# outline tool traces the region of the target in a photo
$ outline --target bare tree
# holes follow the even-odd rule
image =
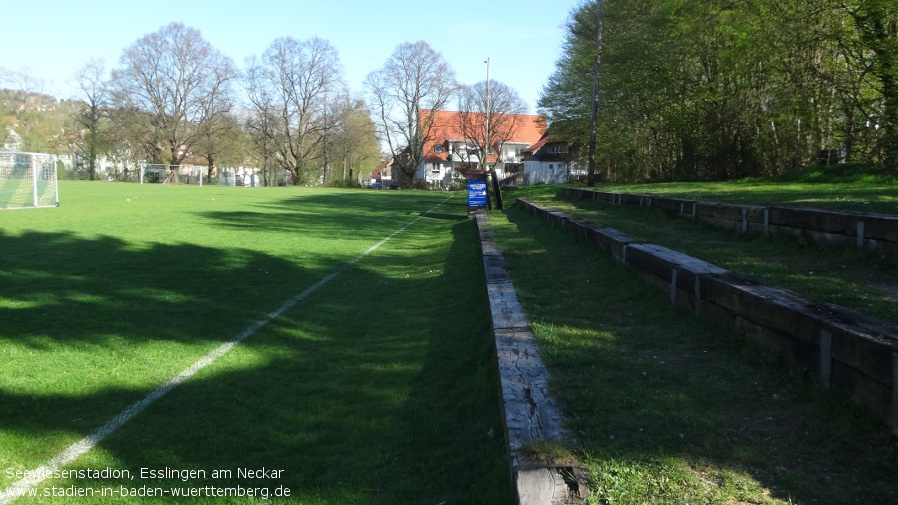
[[[418,166],[423,158],[423,146],[429,137],[435,113],[443,108],[458,90],[454,71],[438,51],[434,51],[424,40],[413,43],[401,43],[394,51],[382,68],[371,73],[366,78],[365,84],[369,93],[372,110],[382,141],[388,145],[391,154],[395,156],[401,176],[407,181],[413,180]]]
[[[27,103],[34,100],[39,96],[44,96],[52,98],[45,94],[45,90],[47,86],[47,81],[36,76],[28,66],[15,70],[0,67],[0,89],[4,89],[12,92],[12,98],[18,102],[18,107],[14,107],[8,112],[17,113],[26,108]]]
[[[24,96],[32,94],[44,94],[47,87],[47,81],[36,76],[30,68],[26,66],[14,71],[0,69],[0,77],[2,77]]]
[[[261,64],[257,61],[257,57],[253,56],[246,59],[246,70],[243,80],[250,106],[246,111],[243,123],[244,127],[249,134],[253,145],[253,157],[260,163],[263,176],[263,185],[270,186],[276,184],[274,170],[277,165],[278,145],[281,136],[278,129],[277,111],[274,104],[274,100],[265,81],[261,75]]]
[[[276,149],[276,160],[281,166],[292,174],[294,184],[300,184],[306,180],[323,152],[321,148],[330,124],[327,113],[328,95],[337,96],[344,92],[345,86],[341,78],[342,72],[337,51],[328,41],[318,38],[299,41],[289,37],[275,39],[260,58],[250,58],[245,76],[247,93],[255,115],[256,134],[275,135],[273,144]]]
[[[108,149],[108,138],[102,126],[102,122],[108,115],[108,101],[110,97],[107,83],[105,79],[105,61],[92,59],[75,74],[75,81],[80,93],[77,99],[80,106],[74,115],[74,119],[77,129],[69,139],[75,154],[87,167],[89,180],[94,180],[96,176],[98,158]]]
[[[490,80],[477,83],[463,88],[459,100],[459,113],[460,129],[466,141],[472,144],[474,153],[478,155],[478,162],[481,169],[488,168],[488,155],[490,151],[500,152],[503,145],[513,137],[520,122],[520,115],[528,113],[528,105],[514,89],[498,81]]]
[[[0,85],[5,85],[11,81],[13,73],[12,71],[3,67],[0,67]]]
[[[126,49],[120,60],[121,67],[113,72],[114,95],[118,106],[129,114],[131,125],[138,128],[137,135],[143,143],[150,157],[160,161],[165,157],[174,171],[189,154],[191,148],[208,123],[229,112],[231,102],[227,97],[230,85],[237,75],[233,62],[209,44],[197,29],[187,27],[179,23],[171,23],[154,33],[146,35]]]
[[[255,113],[244,120],[244,127],[250,137],[252,148],[250,156],[258,162],[261,168],[264,186],[270,186],[277,185],[279,178],[276,170],[278,166],[276,141],[277,137],[275,128],[276,118],[270,111],[264,110]]]

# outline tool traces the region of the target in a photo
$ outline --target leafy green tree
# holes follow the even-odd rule
[[[891,168],[895,156],[896,78],[896,3],[885,0],[818,0],[747,0],[741,3],[724,0],[617,0],[605,8],[599,119],[599,152],[607,176],[625,179],[726,179],[777,174],[822,159],[836,158],[859,161],[882,161]],[[550,130],[577,142],[586,132],[587,107],[591,100],[591,64],[595,56],[595,2],[584,2],[569,17],[563,53],[539,100],[539,109],[550,120]]]
[[[876,123],[882,128],[881,148],[883,163],[888,170],[898,174],[898,4],[892,0],[855,0],[849,8],[849,12],[855,23],[859,40],[866,50],[862,54],[866,61],[870,72],[878,81],[878,87],[881,94],[881,105]]]
[[[369,173],[380,160],[380,151],[375,126],[364,101],[346,96],[335,103],[334,113],[336,118],[334,130],[328,139],[329,149],[335,166],[329,177],[324,181],[328,183],[338,183],[344,186],[354,186],[359,184],[364,173]],[[338,177],[334,172],[339,173]]]
[[[207,166],[206,175],[211,177],[214,171],[219,165],[232,166],[241,166],[249,159],[248,151],[251,144],[248,132],[244,130],[236,117],[230,114],[222,114],[214,119],[206,122],[201,127],[199,135],[192,148],[193,153],[207,160]]]

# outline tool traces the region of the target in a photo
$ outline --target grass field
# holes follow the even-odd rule
[[[49,477],[16,503],[140,503],[483,504],[510,503],[491,339],[476,226],[465,215],[465,196],[440,192],[204,187],[62,182],[60,208],[0,212],[0,365],[0,492],[61,453],[230,340],[247,338],[129,419],[62,470],[108,470],[130,473],[115,477],[72,474]],[[573,448],[593,478],[592,504],[772,503],[898,503],[898,442],[872,415],[827,392],[733,332],[703,322],[670,306],[663,293],[641,284],[630,271],[570,236],[513,208],[489,217],[553,379],[552,386],[577,440]],[[505,194],[509,203],[520,194],[602,219],[687,247],[716,247],[714,257],[756,266],[764,276],[822,261],[855,274],[870,257],[836,254],[803,244],[743,239],[636,209],[620,215],[554,198],[555,187],[534,187]],[[290,497],[122,497],[125,490],[280,493]],[[809,286],[833,284],[831,273],[796,276]],[[794,258],[798,266],[766,265],[765,253]],[[889,311],[888,301],[867,301],[835,283],[834,291]],[[782,200],[804,201],[801,184],[780,192]],[[895,275],[893,263],[880,263],[879,280]],[[694,194],[714,194],[707,186],[689,185]],[[751,198],[734,190],[730,202]],[[95,496],[63,496],[91,491]]]
[[[286,503],[506,503],[510,497],[496,394],[495,373],[476,227],[465,215],[465,197],[433,192],[380,192],[268,188],[241,188],[60,182],[60,208],[0,212],[0,364],[0,491],[91,433],[229,340],[249,334],[248,338],[144,409],[64,470],[108,469],[130,473],[115,479],[75,473],[47,478],[36,489],[37,497],[23,497],[15,503],[133,503],[134,497],[120,497],[122,487],[149,492],[176,488],[209,494],[230,488],[291,495],[276,499]],[[204,497],[190,498],[189,503],[258,503],[261,497]],[[162,496],[141,501],[149,503],[186,502],[181,498]],[[238,474],[238,469],[264,469],[265,474]],[[42,496],[91,492],[94,497]],[[366,255],[371,248],[399,230],[391,239]],[[294,304],[271,316],[292,298]]]

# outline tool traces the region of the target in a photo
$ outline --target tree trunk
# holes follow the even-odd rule
[[[89,180],[94,181],[96,178],[96,173],[97,159],[98,157],[95,146],[93,144],[94,140],[92,138],[91,143],[88,147],[88,152],[89,176]],[[93,135],[92,133],[89,135]]]
[[[593,87],[591,117],[588,153],[587,187],[594,187],[596,182],[595,169],[597,124],[597,120],[599,96],[599,76],[601,59],[602,39],[603,26],[602,22],[603,6],[602,0],[597,0],[597,9],[596,44],[593,74]]]
[[[169,169],[170,169],[169,184],[179,184],[179,180],[178,173],[180,166],[180,160],[177,154],[177,148],[173,147],[171,149],[171,157]]]

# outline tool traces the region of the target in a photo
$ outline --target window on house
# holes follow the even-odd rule
[[[432,173],[439,173],[440,171],[440,165],[437,163],[433,163],[431,167]]]
[[[568,152],[567,146],[563,144],[552,144],[547,146],[547,153],[552,154],[563,154]]]
[[[442,153],[443,151],[443,146],[440,144],[435,144],[433,147],[434,152],[438,153]]]
[[[554,164],[549,164],[549,170],[554,170]]]

